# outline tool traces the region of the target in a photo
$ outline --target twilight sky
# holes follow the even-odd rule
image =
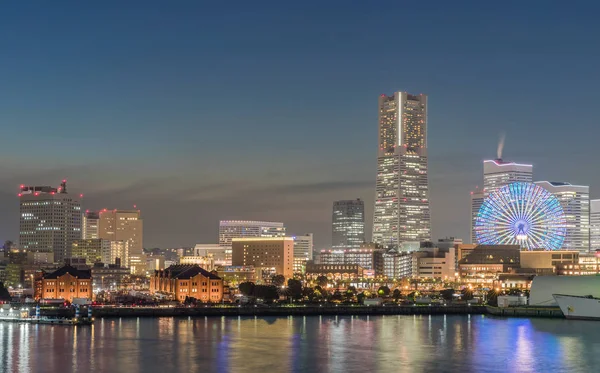
[[[592,198],[600,198],[598,139],[600,135],[600,60],[598,2],[505,1],[351,2],[260,2],[133,1],[63,1],[50,3],[34,1],[5,3],[0,10],[0,120],[4,145],[0,149],[0,239],[18,239],[18,184],[56,185],[67,177],[70,191],[85,194],[83,209],[128,208],[137,203],[145,219],[145,247],[171,247],[216,242],[219,219],[259,219],[285,222],[289,233],[314,232],[317,249],[330,245],[331,203],[337,199],[363,198],[367,206],[367,230],[370,236],[376,170],[377,95],[402,90],[429,95],[429,159],[433,238],[451,235],[469,239],[469,191],[481,182],[482,160],[495,157],[499,133],[506,132],[505,160],[534,163],[534,178],[591,185]]]

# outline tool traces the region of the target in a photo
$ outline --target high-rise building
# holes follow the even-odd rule
[[[143,222],[139,210],[110,210],[104,209],[99,212],[98,233],[99,238],[111,241],[127,241],[129,248],[129,256],[140,255],[143,253]]]
[[[19,194],[20,202],[19,247],[27,251],[53,253],[55,262],[61,263],[71,255],[71,248],[74,240],[81,238],[81,207],[80,200],[81,196],[77,196],[67,193],[66,180],[63,181],[58,189],[48,186],[21,186]]]
[[[428,179],[427,136],[427,95],[414,95],[404,92],[396,92],[393,96],[380,95],[379,103],[378,163],[373,228],[373,242],[388,247],[398,247],[408,242],[429,241],[431,236]]]
[[[533,166],[528,164],[521,164],[513,162],[507,162],[499,158],[492,160],[485,160],[483,163],[483,190],[477,189],[471,193],[471,243],[476,244],[477,242],[474,228],[477,216],[485,198],[492,193],[504,186],[516,182],[533,182]]]
[[[129,249],[130,241],[125,241],[121,240],[119,241],[115,241],[101,240],[104,242],[108,242],[108,244],[104,243],[102,245],[102,263],[107,264],[117,264],[121,266],[129,268],[131,263],[130,262],[130,256]]]
[[[281,274],[287,278],[293,278],[293,268],[294,242],[292,237],[248,237],[244,238],[232,238],[232,266],[253,266],[261,271],[265,275]]]
[[[535,183],[552,193],[559,201],[564,211],[567,226],[565,239],[563,243],[562,250],[573,250],[581,252],[588,252],[590,249],[590,211],[589,186],[574,185],[564,182],[558,182],[540,181]]]
[[[313,259],[313,233],[306,233],[308,234],[294,236],[292,237],[294,242],[294,273],[302,273],[308,261]]]
[[[74,258],[80,258],[85,259],[87,265],[91,265],[98,262],[102,262],[102,253],[110,249],[111,241],[100,239],[78,239],[73,241],[72,246],[72,251],[71,256]]]
[[[485,197],[483,190],[476,188],[476,190],[471,192],[471,224],[470,235],[472,243],[476,243],[477,240],[474,228],[479,211],[484,201]]]
[[[358,249],[365,241],[365,235],[364,202],[359,199],[354,200],[342,200],[333,202],[332,227],[332,248],[341,250],[350,249]]]
[[[485,196],[489,195],[504,186],[516,182],[533,182],[533,178],[532,165],[526,164],[520,164],[512,162],[507,162],[500,159],[493,160],[484,160],[484,192]]]
[[[251,221],[220,221],[219,228],[219,245],[224,246],[231,246],[233,238],[256,237],[285,237],[285,228],[283,223],[277,222]]]
[[[98,239],[99,237],[98,233],[99,233],[98,229],[99,223],[99,213],[95,211],[87,211],[83,214],[82,227],[82,237],[80,238],[87,239]]]
[[[590,200],[590,250],[595,251],[600,250],[600,199]]]

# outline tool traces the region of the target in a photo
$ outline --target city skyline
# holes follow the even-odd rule
[[[137,203],[145,218],[145,247],[175,247],[215,241],[217,221],[224,219],[284,221],[289,232],[314,232],[316,249],[329,247],[331,201],[358,198],[364,200],[368,241],[372,222],[377,114],[374,108],[379,95],[402,91],[428,94],[429,102],[429,162],[432,238],[454,236],[469,239],[469,191],[480,182],[481,160],[494,158],[499,133],[506,133],[505,159],[534,164],[537,180],[559,180],[590,187],[590,198],[599,198],[600,176],[586,171],[594,159],[598,117],[594,110],[597,51],[589,47],[594,42],[592,13],[550,5],[542,7],[480,4],[476,7],[440,5],[439,9],[413,4],[369,11],[369,18],[358,8],[342,9],[329,5],[299,9],[283,5],[261,10],[253,17],[216,17],[220,6],[145,10],[129,5],[120,6],[121,18],[113,19],[115,8],[77,9],[61,4],[52,9],[33,10],[13,3],[1,14],[0,31],[13,37],[5,49],[10,58],[1,60],[0,118],[6,125],[0,192],[0,238],[17,241],[18,184],[43,185],[66,177],[74,193],[84,193],[83,209],[99,210],[109,206],[127,210]],[[400,59],[404,51],[388,49],[382,34],[395,34],[398,20],[410,28],[423,30],[412,51],[421,59]],[[583,133],[575,150],[557,156],[564,147],[562,131],[565,122],[573,134]],[[222,98],[242,90],[249,92],[232,108]],[[575,51],[579,54],[578,69],[563,69]],[[145,32],[130,31],[149,23],[163,25]],[[578,107],[562,107],[575,94],[580,100]],[[488,27],[472,24],[473,19],[484,20]],[[310,18],[312,30],[301,27]],[[338,14],[340,19],[331,23],[330,14]],[[78,33],[66,33],[76,23]],[[28,143],[21,141],[26,127]],[[270,32],[275,21],[279,33]],[[110,147],[110,152],[90,151]],[[239,11],[253,10],[246,4]],[[237,51],[220,46],[233,45]]]

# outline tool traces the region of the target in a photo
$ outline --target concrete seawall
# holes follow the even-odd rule
[[[192,317],[215,316],[294,316],[333,315],[431,315],[454,314],[483,314],[487,312],[486,307],[477,305],[473,306],[456,305],[442,306],[395,306],[391,305],[381,306],[314,306],[280,307],[276,306],[270,307],[256,307],[252,306],[238,307],[206,307],[188,308],[182,307],[168,308],[124,307],[126,308],[106,307],[94,309],[93,315],[100,318],[121,317]]]

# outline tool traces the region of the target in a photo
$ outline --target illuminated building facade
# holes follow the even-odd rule
[[[218,244],[196,244],[193,250],[193,256],[198,257],[210,258],[215,266],[231,266],[231,248],[222,246]]]
[[[310,260],[313,260],[313,234],[308,232],[307,234],[295,236],[292,237],[294,242],[294,266],[294,273],[303,273],[307,262]]]
[[[93,294],[92,289],[92,279],[90,270],[79,270],[70,266],[64,266],[51,273],[42,275],[41,280],[41,285],[35,287],[36,292],[34,295],[36,300],[45,299],[63,299],[67,301],[72,302],[74,298],[86,298],[91,299]]]
[[[408,242],[428,241],[431,237],[428,181],[427,134],[427,95],[414,95],[404,92],[396,92],[393,96],[380,95],[379,100],[378,167],[377,171],[376,192],[373,225],[373,242],[388,247],[399,247]]]
[[[535,183],[548,191],[558,199],[563,209],[566,221],[566,236],[562,246],[562,250],[575,250],[581,252],[588,252],[590,249],[590,209],[589,186],[572,185],[571,183],[559,182],[540,181]]]
[[[150,294],[160,293],[170,295],[179,302],[185,301],[186,297],[194,298],[202,302],[208,302],[217,303],[223,300],[224,288],[223,280],[219,277],[212,273],[207,271],[196,265],[173,265],[163,270],[156,270],[150,280]]]
[[[232,266],[252,266],[256,269],[261,271],[266,276],[277,274],[283,275],[287,279],[293,277],[294,241],[292,237],[248,237],[244,238],[234,238],[232,241]]]
[[[99,232],[98,228],[99,224],[99,213],[94,211],[87,211],[83,214],[82,223],[82,237],[80,238],[87,239],[99,239]]]
[[[233,238],[258,237],[284,237],[286,233],[286,229],[283,223],[279,222],[249,221],[220,221],[219,228],[219,245],[224,246],[231,246]]]
[[[19,194],[20,204],[19,238],[20,248],[27,251],[53,253],[55,262],[62,263],[67,258],[71,256],[71,249],[73,241],[81,238],[82,217],[80,200],[81,196],[77,196],[67,193],[66,181],[64,179],[59,188],[55,188],[47,186],[21,186]]]
[[[144,274],[146,269],[146,259],[143,253],[143,221],[139,210],[110,210],[104,209],[99,212],[98,234],[99,238],[111,241],[119,241],[126,242],[127,255],[128,259],[121,258],[123,265],[130,268],[133,274]]]
[[[365,241],[364,201],[357,199],[355,200],[342,200],[333,202],[332,225],[332,249],[358,249]]]
[[[483,162],[484,172],[484,193],[486,197],[504,186],[516,182],[533,182],[533,176],[532,165],[526,164],[520,164],[512,162],[506,162],[501,159],[497,159],[493,160],[486,160]]]
[[[590,251],[593,252],[600,250],[600,199],[590,200]]]
[[[87,265],[91,265],[98,262],[102,262],[102,253],[110,249],[111,241],[100,239],[78,239],[73,241],[72,246],[72,252],[71,256],[74,258],[81,258],[85,259]]]
[[[470,234],[472,244],[477,242],[476,234],[474,229],[478,214],[481,207],[485,198],[485,194],[484,194],[483,190],[477,188],[476,190],[471,192],[471,225]]]
[[[129,245],[129,241],[115,241],[101,240],[109,243],[102,245],[102,258],[101,262],[105,264],[119,264],[125,267],[129,268],[130,264]]]

